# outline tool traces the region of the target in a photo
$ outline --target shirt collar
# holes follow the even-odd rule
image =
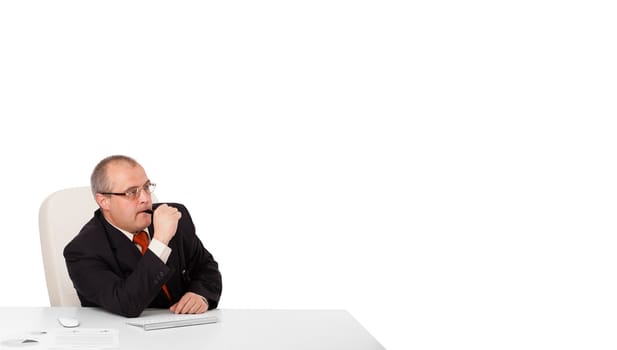
[[[133,237],[135,233],[132,233],[122,229],[112,224],[108,222],[108,223],[125,235],[130,241],[133,241]],[[142,231],[145,231],[148,235],[149,240],[151,240],[151,239],[148,228],[147,227]]]

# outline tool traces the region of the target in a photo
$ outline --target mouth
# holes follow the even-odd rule
[[[153,213],[153,211],[151,209],[147,209],[141,212],[144,213],[152,215]]]

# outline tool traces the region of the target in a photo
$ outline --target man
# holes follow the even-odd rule
[[[201,313],[217,307],[222,288],[221,275],[216,262],[195,234],[195,228],[187,209],[181,204],[152,204],[151,193],[156,186],[150,181],[142,167],[132,158],[118,155],[105,158],[95,168],[91,177],[92,191],[99,206],[93,217],[63,250],[69,274],[83,306],[99,306],[111,312],[130,317],[139,316],[145,308],[168,308],[175,313]]]

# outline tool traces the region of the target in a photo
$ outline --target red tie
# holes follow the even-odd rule
[[[148,248],[149,242],[148,234],[144,231],[142,231],[138,233],[133,235],[133,242],[140,246],[141,250],[142,256],[145,255],[146,252]],[[170,294],[166,285],[164,284],[162,287],[162,289],[165,294],[170,301],[172,300]]]

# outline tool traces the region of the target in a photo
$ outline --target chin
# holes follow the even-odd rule
[[[139,226],[143,226],[146,227],[150,226],[151,222],[152,222],[151,218],[149,218],[145,219],[140,217],[137,221],[142,225]],[[140,215],[148,215],[143,213]]]

